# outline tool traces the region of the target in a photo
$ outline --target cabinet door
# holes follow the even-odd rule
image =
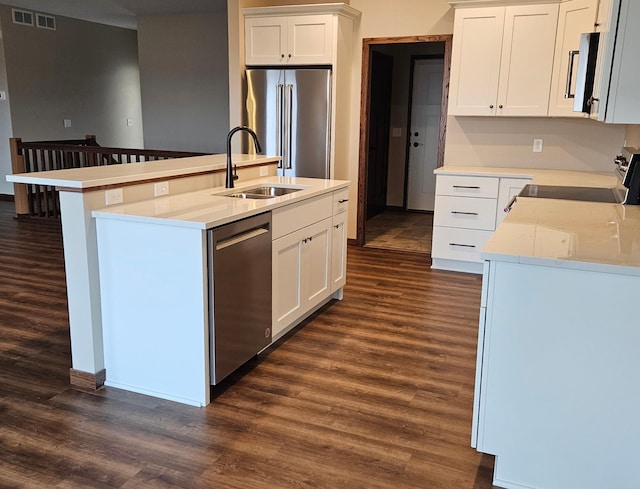
[[[286,61],[291,64],[331,64],[333,51],[333,19],[332,15],[311,15],[307,16],[293,16],[288,19],[287,46]]]
[[[272,241],[272,264],[273,268],[272,275],[273,298],[272,309],[272,334],[274,338],[303,313],[302,278],[302,260],[303,246],[302,239],[304,229]]]
[[[347,249],[346,220],[347,214],[344,212],[333,217],[332,226],[332,236],[331,269],[331,294],[344,286],[346,282],[346,263]]]
[[[496,104],[500,66],[505,7],[492,7],[490,8],[466,8],[456,9],[454,25],[448,115],[494,115],[496,111]]]
[[[530,181],[530,179],[506,178],[500,178],[499,191],[497,204],[496,229],[508,213],[504,210],[512,198],[518,194]]]
[[[504,34],[497,102],[498,106],[497,115],[508,116],[546,116],[548,110],[558,14],[558,4],[511,6],[505,8]]]
[[[558,23],[549,108],[548,115],[553,116],[578,117],[583,118],[588,116],[583,113],[573,111],[575,88],[575,82],[577,74],[579,41],[582,33],[593,31],[597,13],[597,0],[573,0],[560,4]]]
[[[253,17],[245,19],[245,65],[271,65],[286,62],[285,51],[287,51],[287,17]]]
[[[304,312],[309,310],[330,295],[330,289],[331,285],[329,280],[331,249],[331,219],[327,219],[305,228],[305,238],[303,238],[303,251],[302,284]]]

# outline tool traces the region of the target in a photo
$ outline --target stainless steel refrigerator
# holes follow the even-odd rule
[[[331,92],[331,70],[319,68],[299,69],[246,69],[246,97],[244,123],[255,131],[262,146],[264,154],[282,156],[281,165],[277,175],[325,178],[330,178]],[[244,141],[243,152],[249,152],[254,149]]]

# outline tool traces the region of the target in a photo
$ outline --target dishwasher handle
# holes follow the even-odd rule
[[[269,224],[263,226],[242,232],[221,240],[216,243],[215,250],[218,251],[262,235],[269,232]]]

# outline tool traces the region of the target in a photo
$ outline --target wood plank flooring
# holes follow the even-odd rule
[[[428,270],[428,259],[423,255],[358,248],[348,250],[348,281],[343,301],[329,304],[296,331],[213,390],[213,403],[202,410],[110,388],[92,392],[69,387],[70,351],[61,235],[58,222],[12,219],[12,203],[0,202],[0,488],[130,488],[303,489],[490,489],[493,459],[469,448],[480,284],[478,276]]]

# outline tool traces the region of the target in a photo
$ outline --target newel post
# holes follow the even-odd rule
[[[21,144],[21,138],[10,138],[10,148],[12,171],[13,174],[22,173],[26,173],[26,169],[24,156],[21,153],[20,142]],[[17,183],[13,183],[14,189],[15,210],[17,215],[26,215],[30,214],[26,184]]]

